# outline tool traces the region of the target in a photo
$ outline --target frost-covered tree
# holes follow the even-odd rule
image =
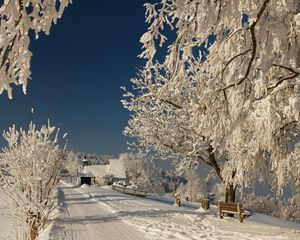
[[[29,35],[31,30],[35,32],[35,37],[38,38],[40,32],[45,32],[48,36],[52,23],[56,24],[58,19],[61,17],[65,8],[72,0],[5,0],[0,2],[0,18],[1,22],[0,27],[0,95],[5,89],[8,93],[9,98],[12,98],[12,89],[10,85],[13,83],[18,85],[21,84],[23,88],[23,92],[26,93],[27,82],[31,75],[30,68],[30,62],[32,54],[29,49],[30,39]]]
[[[78,169],[80,165],[83,165],[78,161],[78,157],[77,154],[73,151],[67,151],[66,153],[66,157],[64,165],[65,170],[67,170],[68,174],[71,176],[77,176]]]
[[[84,158],[85,159],[89,162],[90,165],[104,165],[109,164],[109,159],[113,159],[115,157],[112,155],[106,154],[102,155],[98,155],[89,153],[83,153],[77,152],[76,154],[78,158],[78,162],[79,161],[81,165]]]
[[[165,154],[181,157],[180,167],[189,167],[196,163],[208,164],[225,184],[228,196],[226,200],[233,201],[236,187],[251,185],[258,177],[263,181],[269,181],[274,188],[280,189],[289,181],[300,182],[294,166],[299,166],[299,159],[292,166],[289,160],[299,139],[300,91],[300,4],[298,0],[231,1],[227,0],[159,0],[153,4],[146,4],[146,21],[149,25],[148,30],[142,37],[143,51],[139,57],[146,58],[146,64],[137,77],[132,80],[133,90],[125,93],[124,106],[132,112],[132,117],[124,133],[137,139],[137,145],[151,147]]]
[[[124,162],[125,172],[126,170],[126,176],[130,182],[140,187],[145,189],[150,192],[161,194],[165,193],[163,184],[162,173],[161,169],[156,166],[153,160],[154,160],[152,156],[141,151],[135,153],[127,153],[121,154],[119,158]]]
[[[58,132],[49,124],[38,130],[34,124],[30,123],[28,130],[21,129],[17,130],[14,125],[2,134],[8,143],[8,145],[0,155],[0,187],[8,194],[15,223],[14,229],[16,233],[15,239],[22,239],[31,240],[35,239],[40,231],[49,221],[49,214],[55,209],[56,197],[56,190],[59,180],[61,170],[63,166],[63,149],[60,148],[58,140]]]
[[[182,197],[189,201],[195,201],[199,200],[200,184],[201,184],[200,181],[199,174],[193,169],[189,170],[188,169],[186,176],[187,174],[187,179],[188,181],[186,185],[177,191],[177,194]]]

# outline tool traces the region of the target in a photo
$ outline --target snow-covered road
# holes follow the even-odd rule
[[[222,220],[218,219],[216,215],[216,207],[212,206],[212,210],[208,212],[198,211],[198,204],[183,203],[183,207],[179,208],[173,205],[175,199],[150,195],[146,198],[137,197],[117,192],[108,187],[106,188],[92,187],[82,188],[75,188],[64,186],[60,188],[61,214],[55,221],[50,232],[50,240],[71,240],[83,239],[87,240],[91,239],[98,240],[141,240],[145,239],[154,240],[163,240],[167,239],[182,240],[271,240],[300,240],[300,225],[263,215],[256,214],[245,220],[243,224],[239,223],[237,219],[226,218]]]
[[[115,214],[107,208],[99,204],[91,198],[89,194],[82,193],[80,188],[78,189],[64,186],[60,188],[61,214],[55,221],[50,232],[50,239],[57,240],[115,240],[119,239],[126,240],[140,240],[144,239],[143,234],[134,228],[124,223],[119,216]]]

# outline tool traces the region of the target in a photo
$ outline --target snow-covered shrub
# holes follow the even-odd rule
[[[95,183],[101,186],[108,185],[112,183],[112,179],[113,175],[111,174],[104,174],[106,175],[98,176],[97,176],[95,180],[97,182]]]
[[[275,216],[277,215],[279,211],[279,207],[273,197],[270,196],[270,195],[262,197],[263,196],[255,196],[254,194],[250,194],[252,195],[245,196],[244,207],[249,210],[259,213],[262,213],[268,215]]]
[[[300,223],[300,194],[297,194],[285,201],[280,205],[280,210],[279,217],[284,219]]]
[[[55,208],[56,198],[56,190],[63,164],[63,151],[60,147],[58,141],[58,131],[55,131],[55,127],[51,127],[49,122],[47,126],[43,126],[39,129],[31,122],[27,131],[23,129],[17,130],[14,125],[2,134],[8,143],[8,145],[0,155],[0,180],[1,186],[8,195],[11,203],[13,218],[14,216],[16,234],[15,239],[31,240],[36,238],[41,229],[48,223],[49,215]]]
[[[269,195],[267,196],[256,196],[253,194],[249,195],[247,194],[243,196],[244,209],[250,210],[257,213],[260,213],[277,217],[287,220],[298,222],[300,223],[300,195],[296,195],[289,199],[290,200],[284,201],[276,200],[275,198]]]

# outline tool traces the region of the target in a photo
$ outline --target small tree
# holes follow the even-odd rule
[[[12,208],[13,216],[15,221],[16,239],[22,239],[31,240],[36,239],[40,230],[49,222],[49,214],[55,209],[56,195],[56,190],[59,180],[60,174],[63,164],[63,152],[58,143],[58,130],[53,138],[56,129],[49,124],[37,130],[34,124],[30,122],[28,131],[21,129],[17,131],[14,125],[2,134],[8,143],[8,147],[4,148],[0,156],[0,166],[1,188],[8,194]]]
[[[64,166],[70,176],[77,176],[77,174],[78,168],[81,163],[78,160],[78,156],[72,151],[67,151],[66,154],[66,160]]]
[[[200,188],[200,181],[199,174],[195,171],[197,170],[189,170],[187,173],[187,179],[188,181],[185,187],[185,192],[183,193],[186,198],[190,201],[195,201],[199,200],[197,195],[199,194]]]
[[[153,160],[153,157],[148,154],[144,153],[140,151],[141,152],[135,153],[125,153],[120,155],[120,159],[124,162],[125,169],[128,180],[142,188],[146,189],[148,191],[156,193],[161,194],[165,193],[162,177],[162,173],[160,168],[156,166]]]

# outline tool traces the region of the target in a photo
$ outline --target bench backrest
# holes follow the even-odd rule
[[[225,202],[218,202],[218,205],[220,209],[221,210],[234,212],[238,212],[243,211],[243,207],[241,203]]]

